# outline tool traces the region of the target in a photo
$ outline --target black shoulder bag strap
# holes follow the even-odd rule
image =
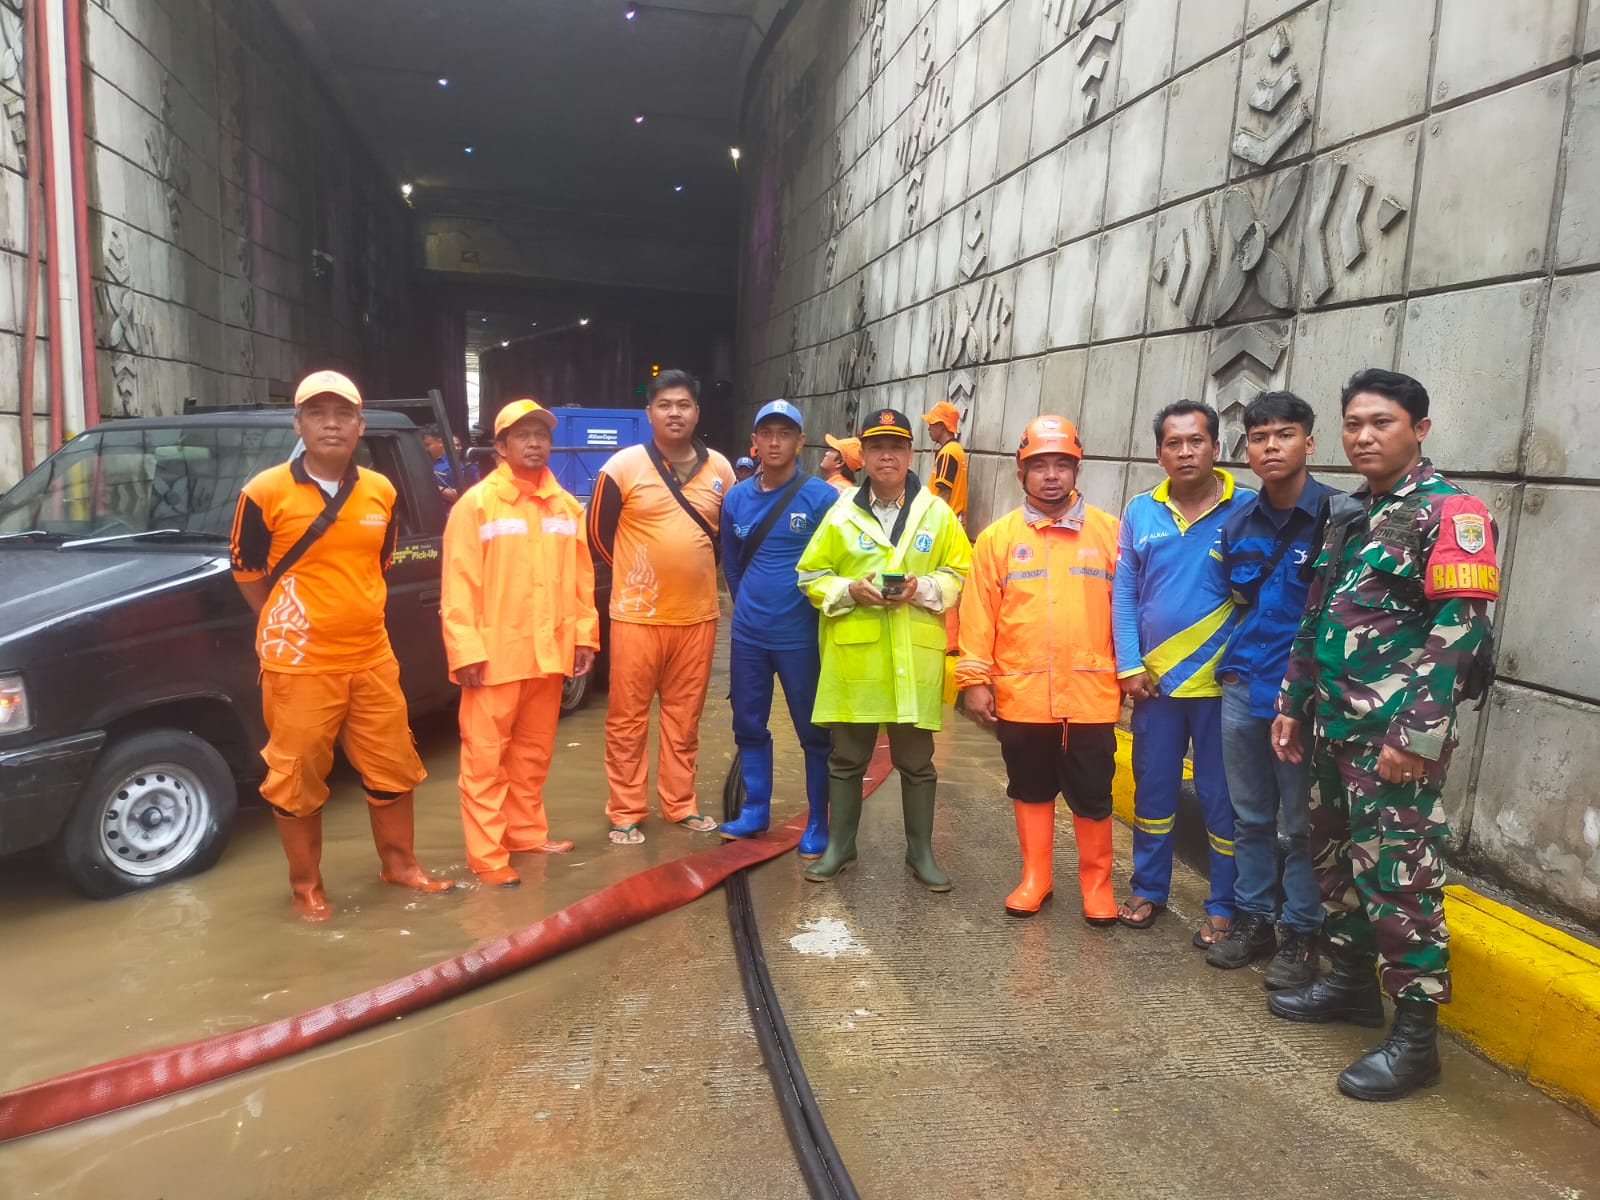
[[[356,481],[350,481],[339,488],[333,496],[327,498],[323,509],[297,540],[271,568],[267,577],[268,589],[275,587],[282,577],[331,526],[356,486]]]
[[[800,489],[806,477],[797,468],[795,477],[777,498],[763,519],[755,528],[745,542],[740,555],[740,573],[748,570],[759,548],[774,526],[780,515]]]
[[[674,499],[707,537],[712,549],[715,560],[720,563],[721,557],[720,539],[702,514],[694,507],[685,494],[683,484],[671,466],[664,461],[653,444],[646,446],[646,452]]]

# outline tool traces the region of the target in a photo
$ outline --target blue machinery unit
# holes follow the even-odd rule
[[[549,463],[561,485],[580,501],[586,503],[593,493],[595,477],[609,457],[619,449],[647,441],[651,435],[645,409],[604,409],[561,405],[551,410],[557,419]]]

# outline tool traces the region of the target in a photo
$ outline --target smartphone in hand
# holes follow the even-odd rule
[[[885,573],[881,578],[880,593],[886,597],[891,597],[900,595],[904,589],[905,577],[903,573]]]

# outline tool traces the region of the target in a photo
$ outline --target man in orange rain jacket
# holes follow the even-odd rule
[[[987,527],[977,540],[960,610],[960,657],[956,673],[967,714],[998,733],[1024,862],[1022,883],[1004,902],[1014,916],[1033,916],[1052,893],[1055,798],[1063,794],[1074,818],[1084,919],[1092,925],[1115,925],[1117,912],[1112,883],[1111,789],[1121,696],[1116,674],[1111,619],[1112,584],[1117,560],[1117,518],[1086,504],[1076,486],[1083,449],[1073,424],[1062,417],[1039,416],[1026,427],[1016,457],[1025,503]]]
[[[936,449],[931,484],[933,492],[948,503],[965,527],[968,498],[968,464],[965,450],[958,439],[960,413],[954,404],[941,400],[922,416]]]
[[[453,680],[461,685],[461,808],[469,865],[487,885],[515,887],[521,879],[510,863],[511,852],[565,853],[574,843],[550,840],[541,792],[551,761],[565,677],[587,674],[599,647],[599,622],[593,599],[594,578],[581,507],[546,468],[556,419],[534,400],[523,398],[502,409],[494,424],[496,448],[503,461],[484,481],[470,489],[452,508],[444,537],[442,603],[444,638]]]

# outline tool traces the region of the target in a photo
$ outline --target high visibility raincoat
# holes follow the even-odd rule
[[[518,480],[504,464],[465,494],[451,510],[444,539],[441,610],[448,663],[452,673],[464,666],[486,661],[485,683],[494,685],[542,676],[570,676],[577,646],[599,649],[599,622],[593,599],[594,576],[581,507],[547,469],[537,484]]]
[[[893,607],[847,606],[850,582],[871,573],[901,573],[935,581],[945,609],[955,607],[970,563],[971,545],[950,507],[910,476],[904,503],[904,523],[898,540],[892,543],[868,505],[869,485],[865,484],[833,506],[798,562],[800,585],[820,611],[821,675],[813,719],[818,724],[907,724],[934,731],[941,729],[946,635],[945,616],[911,604]]]
[[[1110,514],[1087,505],[1080,496],[1058,521],[1021,507],[1001,517],[978,536],[960,610],[960,656],[956,675],[958,687],[993,686],[998,716],[1012,722],[1110,724],[1117,722],[1121,706],[1112,633],[1112,588],[1118,553],[1118,520]]]

